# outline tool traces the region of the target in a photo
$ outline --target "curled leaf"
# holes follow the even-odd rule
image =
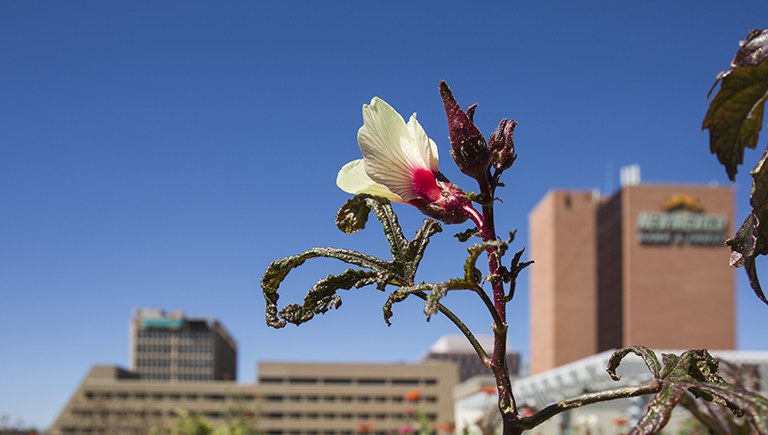
[[[658,378],[661,370],[661,366],[655,353],[651,350],[643,346],[631,346],[617,351],[612,354],[609,360],[607,371],[613,380],[617,381],[622,378],[616,374],[616,370],[620,364],[622,359],[628,354],[633,353],[641,357],[653,375]]]
[[[768,55],[768,29],[764,30],[759,30],[755,29],[750,31],[746,39],[740,43],[741,47],[732,61],[732,66],[754,66],[760,64]]]
[[[731,257],[731,266],[738,267],[744,266],[751,287],[755,293],[764,303],[768,304],[768,300],[765,296],[758,278],[756,264],[756,256],[768,254],[768,242],[761,231],[758,228],[758,219],[753,210],[747,217],[734,237],[726,240],[725,244],[731,247],[732,252]]]
[[[642,356],[661,388],[636,426],[628,433],[633,434],[647,434],[658,433],[666,424],[674,407],[686,398],[687,392],[695,397],[724,406],[737,416],[744,415],[750,422],[757,433],[768,433],[768,400],[758,394],[746,390],[740,386],[726,382],[719,373],[719,362],[703,349],[688,350],[679,356],[669,354],[663,355],[664,367],[659,370],[658,361],[651,351],[641,346],[636,346],[618,351],[612,355],[608,370],[614,380],[618,380],[615,369],[626,354],[635,353]]]
[[[279,311],[278,316],[286,322],[297,325],[309,321],[317,314],[322,314],[331,309],[338,309],[342,303],[340,296],[335,293],[339,290],[348,290],[354,287],[359,288],[374,283],[376,279],[377,272],[349,269],[338,275],[330,275],[318,281],[307,294],[302,305],[294,304],[289,305]]]
[[[338,211],[336,217],[336,224],[339,229],[344,232],[350,234],[357,232],[365,228],[371,209],[367,203],[366,196],[361,195],[357,195],[346,202]]]
[[[480,236],[480,233],[476,228],[472,227],[473,228],[468,228],[467,230],[454,234],[454,237],[458,239],[461,242],[465,242],[472,238],[476,236]]]

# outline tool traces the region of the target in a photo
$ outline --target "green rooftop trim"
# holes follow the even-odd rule
[[[144,319],[142,324],[143,328],[173,329],[180,329],[183,324],[183,319],[175,318],[147,318],[149,319]]]

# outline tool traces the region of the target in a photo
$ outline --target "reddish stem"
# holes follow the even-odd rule
[[[490,278],[493,296],[493,307],[496,311],[495,320],[492,326],[494,334],[494,348],[490,363],[490,367],[494,375],[497,386],[499,397],[498,404],[503,420],[505,434],[511,433],[514,423],[519,419],[510,381],[506,358],[507,334],[508,326],[506,320],[506,305],[504,285],[501,276],[501,263],[497,247],[488,247],[486,251],[488,257]],[[497,239],[495,228],[493,201],[489,201],[482,206],[482,216],[471,205],[465,208],[466,214],[476,225],[484,241],[493,241]],[[484,199],[494,198],[495,184],[489,174],[483,179],[478,180]]]

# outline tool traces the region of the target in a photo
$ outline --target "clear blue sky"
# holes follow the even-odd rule
[[[476,122],[488,134],[502,116],[519,120],[516,138],[520,158],[507,177],[498,219],[500,232],[518,227],[524,244],[529,211],[547,190],[558,187],[616,189],[620,165],[640,163],[645,182],[726,182],[725,172],[708,152],[708,137],[699,130],[715,75],[727,65],[749,29],[768,27],[768,8],[761,1],[723,3],[711,1],[589,2],[315,2],[199,2],[7,1],[0,3],[0,345],[0,414],[47,428],[93,363],[128,364],[128,323],[134,306],[160,307],[221,318],[239,341],[239,379],[253,381],[256,360],[415,361],[441,335],[455,330],[440,316],[426,324],[417,299],[397,305],[391,329],[386,327],[380,314],[385,295],[368,288],[348,295],[341,310],[316,319],[313,324],[276,331],[265,327],[259,278],[271,260],[320,244],[388,252],[376,224],[359,235],[345,236],[334,227],[335,210],[349,197],[334,185],[338,167],[359,156],[355,135],[361,123],[361,105],[377,95],[406,115],[416,111],[428,134],[438,142],[443,170],[452,181],[470,186],[449,160],[446,123],[436,85],[445,78],[462,104],[479,103]],[[741,349],[767,348],[768,309],[755,300],[739,272],[738,343]],[[421,279],[438,281],[453,275],[464,259],[464,247],[452,240],[450,227],[429,249]],[[527,278],[523,277],[517,302],[510,309],[511,347],[528,354]],[[341,267],[320,260],[286,282],[284,299],[299,300],[315,279]],[[479,332],[488,332],[490,321],[477,305],[452,294],[448,299]],[[738,216],[745,216],[749,183],[745,167],[738,179]],[[410,233],[422,219],[412,208],[400,206],[401,220]],[[756,162],[758,152],[747,152],[747,161]]]

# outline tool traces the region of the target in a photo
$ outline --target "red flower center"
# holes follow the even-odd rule
[[[425,199],[430,202],[434,202],[440,199],[441,195],[441,191],[437,184],[436,179],[432,172],[427,169],[421,168],[417,168],[412,174],[413,189],[418,198]]]

